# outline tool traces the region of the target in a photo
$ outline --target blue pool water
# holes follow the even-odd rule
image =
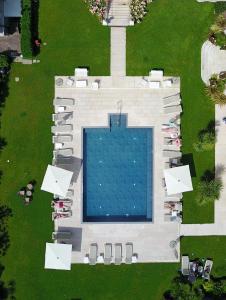
[[[152,128],[127,128],[127,115],[110,115],[109,124],[109,128],[87,128],[83,129],[83,220],[86,222],[125,222],[148,221],[152,221],[152,170],[153,166],[152,147],[152,138],[153,132]]]

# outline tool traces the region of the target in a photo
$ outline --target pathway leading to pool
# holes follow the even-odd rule
[[[111,27],[111,76],[115,77],[119,77],[126,76],[126,28],[124,27]]]

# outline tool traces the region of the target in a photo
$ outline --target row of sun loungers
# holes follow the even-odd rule
[[[104,246],[104,253],[99,256],[98,255],[98,246],[96,243],[92,243],[90,246],[89,256],[88,254],[84,259],[84,263],[89,263],[90,265],[94,265],[97,263],[103,263],[107,265],[111,264],[113,261],[116,265],[120,265],[123,261],[122,249],[122,244],[117,242],[114,246],[114,256],[113,258],[112,244],[107,242]],[[137,257],[133,252],[133,244],[131,243],[126,243],[125,247],[126,253],[126,254],[124,262],[127,264],[129,264],[137,262]]]
[[[206,259],[203,267],[203,262],[201,262],[201,265],[199,261],[191,261],[189,260],[189,256],[182,256],[181,261],[181,272],[183,276],[188,276],[189,281],[195,282],[196,277],[201,277],[205,280],[210,280],[210,276],[213,265],[213,260],[209,259]]]

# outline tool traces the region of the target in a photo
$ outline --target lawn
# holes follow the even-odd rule
[[[143,75],[147,74],[151,68],[163,68],[166,75],[173,75],[180,76],[181,80],[181,90],[183,110],[182,121],[182,131],[184,163],[189,163],[192,170],[194,192],[184,194],[183,209],[183,219],[184,223],[209,223],[213,222],[214,212],[214,206],[211,204],[201,207],[197,206],[195,199],[196,186],[199,179],[207,169],[213,170],[214,166],[214,152],[197,153],[193,149],[193,144],[197,139],[198,132],[205,128],[211,120],[214,120],[214,107],[204,94],[204,85],[201,80],[200,72],[201,68],[200,58],[201,46],[207,37],[208,29],[213,19],[213,4],[201,4],[194,0],[156,0],[149,5],[149,12],[142,23],[127,30],[127,75]]]
[[[13,64],[9,84],[9,94],[2,110],[1,123],[1,136],[6,138],[7,144],[1,155],[0,169],[3,173],[0,187],[1,203],[5,203],[12,208],[13,215],[9,223],[10,245],[6,256],[1,260],[6,268],[3,280],[15,280],[16,288],[15,296],[18,300],[35,299],[73,300],[143,299],[154,300],[161,299],[162,294],[169,286],[171,279],[176,275],[179,264],[144,264],[116,267],[73,265],[71,272],[49,271],[43,269],[45,242],[50,240],[53,225],[51,221],[50,195],[39,190],[47,164],[51,162],[52,150],[50,128],[51,124],[52,102],[54,94],[54,74],[72,74],[76,66],[87,65],[92,75],[109,75],[110,41],[109,29],[100,25],[94,16],[89,14],[82,0],[71,1],[67,0],[47,1],[40,1],[40,38],[48,45],[41,47],[40,64],[28,65]],[[145,19],[144,23],[128,30],[128,45],[127,50],[128,74],[132,75],[147,74],[149,67],[165,67],[165,73],[182,76],[182,93],[184,109],[183,123],[184,153],[192,153],[192,143],[198,131],[213,118],[213,108],[203,94],[203,85],[200,79],[200,48],[213,15],[213,6],[209,4],[200,4],[191,0],[156,0],[150,7],[150,13]],[[212,220],[212,206],[197,211],[192,195],[185,198],[185,220],[189,222]],[[25,208],[15,193],[31,179],[35,179],[37,183],[33,204]],[[194,155],[196,170],[196,177],[194,183],[206,168],[212,168],[214,153],[206,155]],[[192,252],[196,246],[196,242],[186,238],[183,242],[183,251]],[[210,249],[211,256],[216,246],[220,248],[222,239],[215,243],[207,245]],[[222,256],[219,255],[216,265],[221,263]],[[14,81],[15,76],[20,78],[19,82]]]

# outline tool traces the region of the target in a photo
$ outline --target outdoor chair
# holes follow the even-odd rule
[[[74,99],[66,98],[55,98],[53,103],[55,107],[56,106],[73,106],[74,104]]]
[[[70,241],[72,236],[72,233],[69,231],[61,231],[63,232],[58,231],[57,232],[53,232],[52,235],[52,240],[57,240],[55,241],[61,240],[65,240]]]
[[[179,94],[175,94],[177,95],[173,95],[168,97],[163,98],[163,105],[166,106],[172,104],[180,104],[181,100],[180,96]]]
[[[86,68],[75,68],[75,76],[78,77],[87,77],[88,75],[88,69]]]
[[[115,245],[115,263],[116,265],[120,265],[122,261],[122,245],[118,243],[116,244]]]
[[[73,149],[71,148],[66,148],[62,149],[55,150],[54,149],[53,154],[55,158],[57,155],[67,156],[68,157],[73,155]]]
[[[202,277],[207,280],[210,280],[210,274],[212,269],[213,263],[213,261],[208,259],[207,259],[205,263]]]
[[[105,244],[104,260],[104,264],[109,265],[111,263],[112,259],[112,244],[108,243]]]
[[[91,265],[95,265],[97,261],[97,254],[98,248],[96,243],[92,243],[90,246],[89,260],[89,264]]]
[[[160,81],[149,81],[149,88],[155,89],[159,89],[160,87]]]
[[[57,126],[53,126],[51,127],[51,131],[53,134],[58,133],[62,133],[71,132],[73,130],[73,126],[71,124],[67,124],[65,125]]]
[[[71,85],[72,87],[74,83],[74,79],[70,77],[68,79],[67,77],[66,84],[66,85],[71,87]]]
[[[68,120],[73,119],[73,112],[64,112],[62,113],[52,114],[52,121],[55,122],[66,122]]]
[[[163,80],[163,70],[152,70],[149,72],[149,76],[151,77],[152,80],[152,78],[156,80]]]
[[[67,195],[66,193],[66,198],[71,198],[74,194],[74,190],[68,190]]]
[[[133,249],[133,244],[131,243],[126,243],[126,255],[125,262],[126,264],[130,264],[132,263]]]
[[[174,114],[178,113],[177,114],[182,112],[182,110],[181,105],[177,105],[175,106],[170,106],[163,108],[164,115],[165,114]]]
[[[177,158],[182,157],[182,153],[180,151],[174,150],[163,150],[163,157],[172,158]]]
[[[52,142],[54,143],[58,143],[71,142],[73,140],[73,136],[71,135],[57,135],[52,137]]]
[[[91,86],[93,90],[99,90],[99,82],[95,81],[93,82],[92,82]]]
[[[76,80],[75,86],[77,87],[75,88],[83,88],[87,87],[87,80]]]
[[[182,256],[181,261],[181,271],[182,275],[187,276],[189,275],[189,257],[187,256]]]
[[[166,79],[168,80],[163,80],[162,85],[164,88],[172,87],[173,82],[172,79]]]
[[[53,212],[52,215],[52,219],[53,221],[60,218],[68,218],[72,216],[72,211],[70,210],[66,212]]]

